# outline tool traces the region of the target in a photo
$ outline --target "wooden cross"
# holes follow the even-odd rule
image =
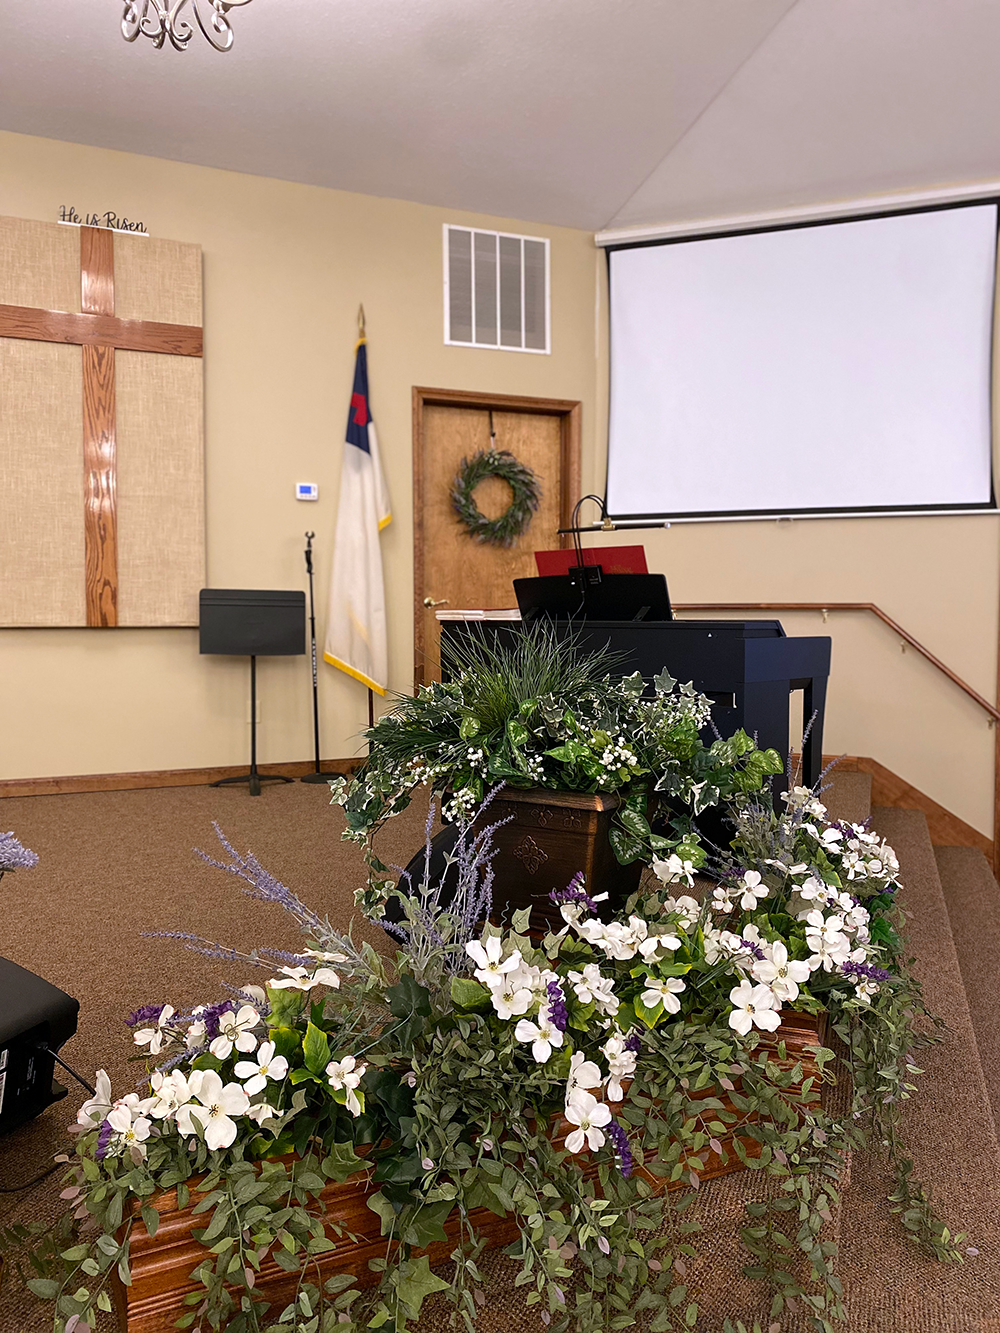
[[[86,619],[89,627],[115,627],[118,619],[115,349],[197,357],[203,356],[203,328],[115,317],[114,266],[114,238],[111,230],[86,226],[80,228],[82,314],[0,304],[0,337],[81,345],[82,359],[83,447]]]

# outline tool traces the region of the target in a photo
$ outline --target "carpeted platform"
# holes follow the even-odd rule
[[[193,845],[213,850],[212,820],[216,818],[239,850],[252,849],[278,877],[341,926],[354,917],[353,892],[364,873],[357,850],[340,842],[341,816],[329,807],[325,787],[268,787],[258,800],[243,791],[199,787],[5,800],[0,805],[0,822],[41,855],[37,869],[7,878],[0,887],[0,951],[81,999],[80,1033],[64,1053],[88,1077],[98,1065],[109,1069],[115,1089],[128,1089],[139,1069],[126,1066],[132,1047],[121,1017],[143,1003],[167,999],[178,1005],[221,996],[223,978],[239,984],[245,975],[167,941],[143,938],[143,930],[187,930],[240,946],[297,944],[297,935],[278,910],[247,901],[236,882],[191,855]],[[966,1226],[979,1255],[957,1270],[925,1262],[897,1236],[881,1205],[886,1186],[877,1169],[855,1160],[841,1218],[842,1268],[855,1333],[1000,1333],[1000,1159],[975,1031],[933,851],[922,816],[912,812],[878,812],[877,826],[898,846],[914,917],[911,932],[931,1001],[951,1024],[951,1040],[924,1061],[923,1095],[909,1117],[917,1172],[938,1182],[936,1192],[949,1219]],[[705,1275],[704,1314],[695,1333],[718,1333],[725,1315],[746,1313],[734,1307],[731,1275],[742,1259],[731,1237],[745,1186],[734,1177],[704,1187],[705,1221],[712,1224],[711,1265]],[[84,1093],[72,1088],[69,1099],[0,1143],[0,1187],[32,1177],[62,1144],[62,1131]],[[483,1333],[538,1333],[542,1326],[510,1284],[514,1266],[500,1255],[484,1259],[492,1297],[480,1320]],[[0,1333],[46,1333],[52,1322],[8,1280],[0,1292]],[[426,801],[390,823],[379,851],[387,862],[405,862],[422,843]],[[868,776],[846,773],[835,777],[823,797],[837,817],[862,818],[868,813]],[[52,1217],[57,1209],[58,1176],[26,1195],[0,1195],[0,1217]],[[995,960],[1000,941],[988,916],[979,926],[981,959]],[[433,1333],[446,1324],[429,1310],[421,1328]],[[358,932],[382,946],[382,933],[363,923]],[[972,996],[975,1005],[992,992],[986,983]],[[977,880],[968,904],[989,888]]]

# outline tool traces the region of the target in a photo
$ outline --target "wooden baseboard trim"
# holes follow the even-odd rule
[[[824,765],[836,762],[841,771],[868,773],[872,779],[872,805],[916,809],[925,815],[933,845],[970,847],[981,851],[993,866],[994,860],[994,843],[986,836],[878,762],[868,757],[852,756],[824,756]]]
[[[245,765],[124,773],[83,775],[46,778],[33,778],[0,780],[0,799],[23,797],[183,786],[204,785],[248,772]],[[308,760],[258,765],[261,775],[279,774],[298,779],[315,769],[314,761]],[[322,770],[332,775],[352,773],[362,761],[355,759],[333,759],[320,762]]]

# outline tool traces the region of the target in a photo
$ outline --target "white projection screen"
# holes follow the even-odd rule
[[[607,502],[614,518],[706,519],[780,515],[886,513],[992,508],[991,425],[992,336],[997,239],[997,201],[896,214],[610,249],[611,401]]]

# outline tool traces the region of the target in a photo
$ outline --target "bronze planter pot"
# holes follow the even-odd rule
[[[622,865],[617,861],[609,837],[612,820],[620,802],[615,795],[562,792],[545,789],[518,790],[505,787],[489,808],[490,821],[509,820],[495,832],[495,911],[511,911],[531,906],[533,926],[563,926],[558,907],[549,900],[550,891],[565,888],[580,871],[586,876],[585,889],[591,897],[607,892],[609,901],[601,906],[601,915],[619,908],[638,885],[643,863]]]

